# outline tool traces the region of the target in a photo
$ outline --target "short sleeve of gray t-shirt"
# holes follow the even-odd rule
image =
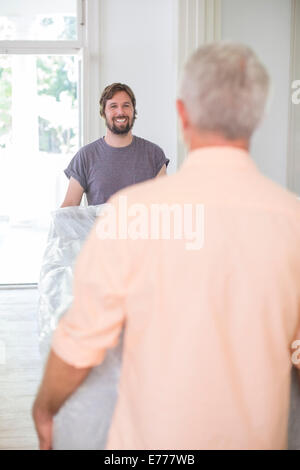
[[[168,165],[169,161],[160,147],[153,143],[139,137],[133,136],[132,142],[129,146],[123,147],[110,147],[102,137],[96,141],[81,148],[73,158],[65,171],[65,173],[68,178],[72,177],[78,181],[86,193],[89,205],[96,205],[104,203],[108,200],[110,196],[125,187],[153,178],[157,175],[164,164]]]

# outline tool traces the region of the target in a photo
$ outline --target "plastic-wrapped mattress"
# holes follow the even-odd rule
[[[40,352],[45,362],[50,350],[52,335],[60,319],[72,304],[72,287],[74,263],[84,242],[94,223],[101,206],[76,207],[78,206],[59,209],[52,213],[52,220],[45,252],[42,264],[39,285],[39,332]],[[110,424],[117,396],[117,391],[121,362],[121,341],[116,348],[108,351],[102,364],[94,368],[84,382],[64,404],[54,419],[53,444],[53,449],[104,449]]]
[[[291,396],[289,418],[288,446],[288,450],[300,450],[300,384],[299,371],[294,366],[292,370],[291,392]]]

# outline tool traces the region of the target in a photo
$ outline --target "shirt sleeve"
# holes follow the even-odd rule
[[[156,163],[156,176],[164,165],[168,166],[170,160],[166,158],[166,157],[163,151],[160,147],[157,147],[156,154],[155,153]]]
[[[298,324],[294,338],[294,339],[291,345],[292,362],[295,367],[300,371],[300,304],[298,304]],[[300,221],[299,214],[300,216],[299,208],[296,214],[295,213],[295,218],[293,220],[296,224],[296,232],[294,232],[298,235],[297,238],[296,245],[294,246],[298,246],[300,238],[300,224],[299,219]],[[298,281],[299,283],[300,268],[299,270],[300,263],[300,259],[297,255],[297,259],[298,263],[297,262],[298,270]],[[299,255],[299,251],[296,247],[296,254]],[[299,284],[297,284],[296,287],[297,288]],[[298,205],[298,200],[297,203]]]
[[[82,187],[86,192],[87,188],[87,182],[85,165],[83,152],[80,150],[73,158],[66,169],[64,171],[65,175],[70,179],[72,177],[77,180]]]
[[[126,264],[123,255],[122,245],[126,240],[108,239],[99,239],[98,224],[102,223],[99,218],[95,224],[76,262],[73,286],[73,302],[69,310],[61,320],[53,336],[52,349],[63,361],[77,368],[92,367],[101,363],[104,358],[106,350],[117,345],[125,320],[123,275]]]

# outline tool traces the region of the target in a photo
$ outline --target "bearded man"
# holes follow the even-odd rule
[[[128,186],[159,176],[166,174],[166,168],[169,162],[163,151],[158,145],[132,134],[132,129],[137,115],[136,106],[136,100],[133,92],[127,84],[113,83],[105,88],[100,99],[100,114],[105,120],[107,129],[105,136],[81,148],[71,161],[65,172],[70,181],[66,195],[61,207],[80,205],[81,199],[85,191],[88,204],[93,205],[103,204],[116,192]]]

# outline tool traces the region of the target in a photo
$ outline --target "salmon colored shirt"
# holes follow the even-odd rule
[[[121,330],[125,326],[124,347],[119,396],[109,435],[108,449],[281,449],[286,447],[291,361],[290,343],[300,338],[300,205],[296,197],[261,175],[246,151],[229,147],[213,147],[195,150],[189,155],[177,174],[137,185],[117,193],[110,201],[118,211],[118,196],[127,195],[129,205],[137,202],[150,208],[152,203],[179,204],[204,204],[204,247],[187,251],[185,239],[155,240],[98,240],[96,230],[96,224],[77,261],[75,273],[73,305],[59,324],[53,340],[53,350],[64,361],[78,368],[97,365],[102,361],[106,350],[117,343]]]

